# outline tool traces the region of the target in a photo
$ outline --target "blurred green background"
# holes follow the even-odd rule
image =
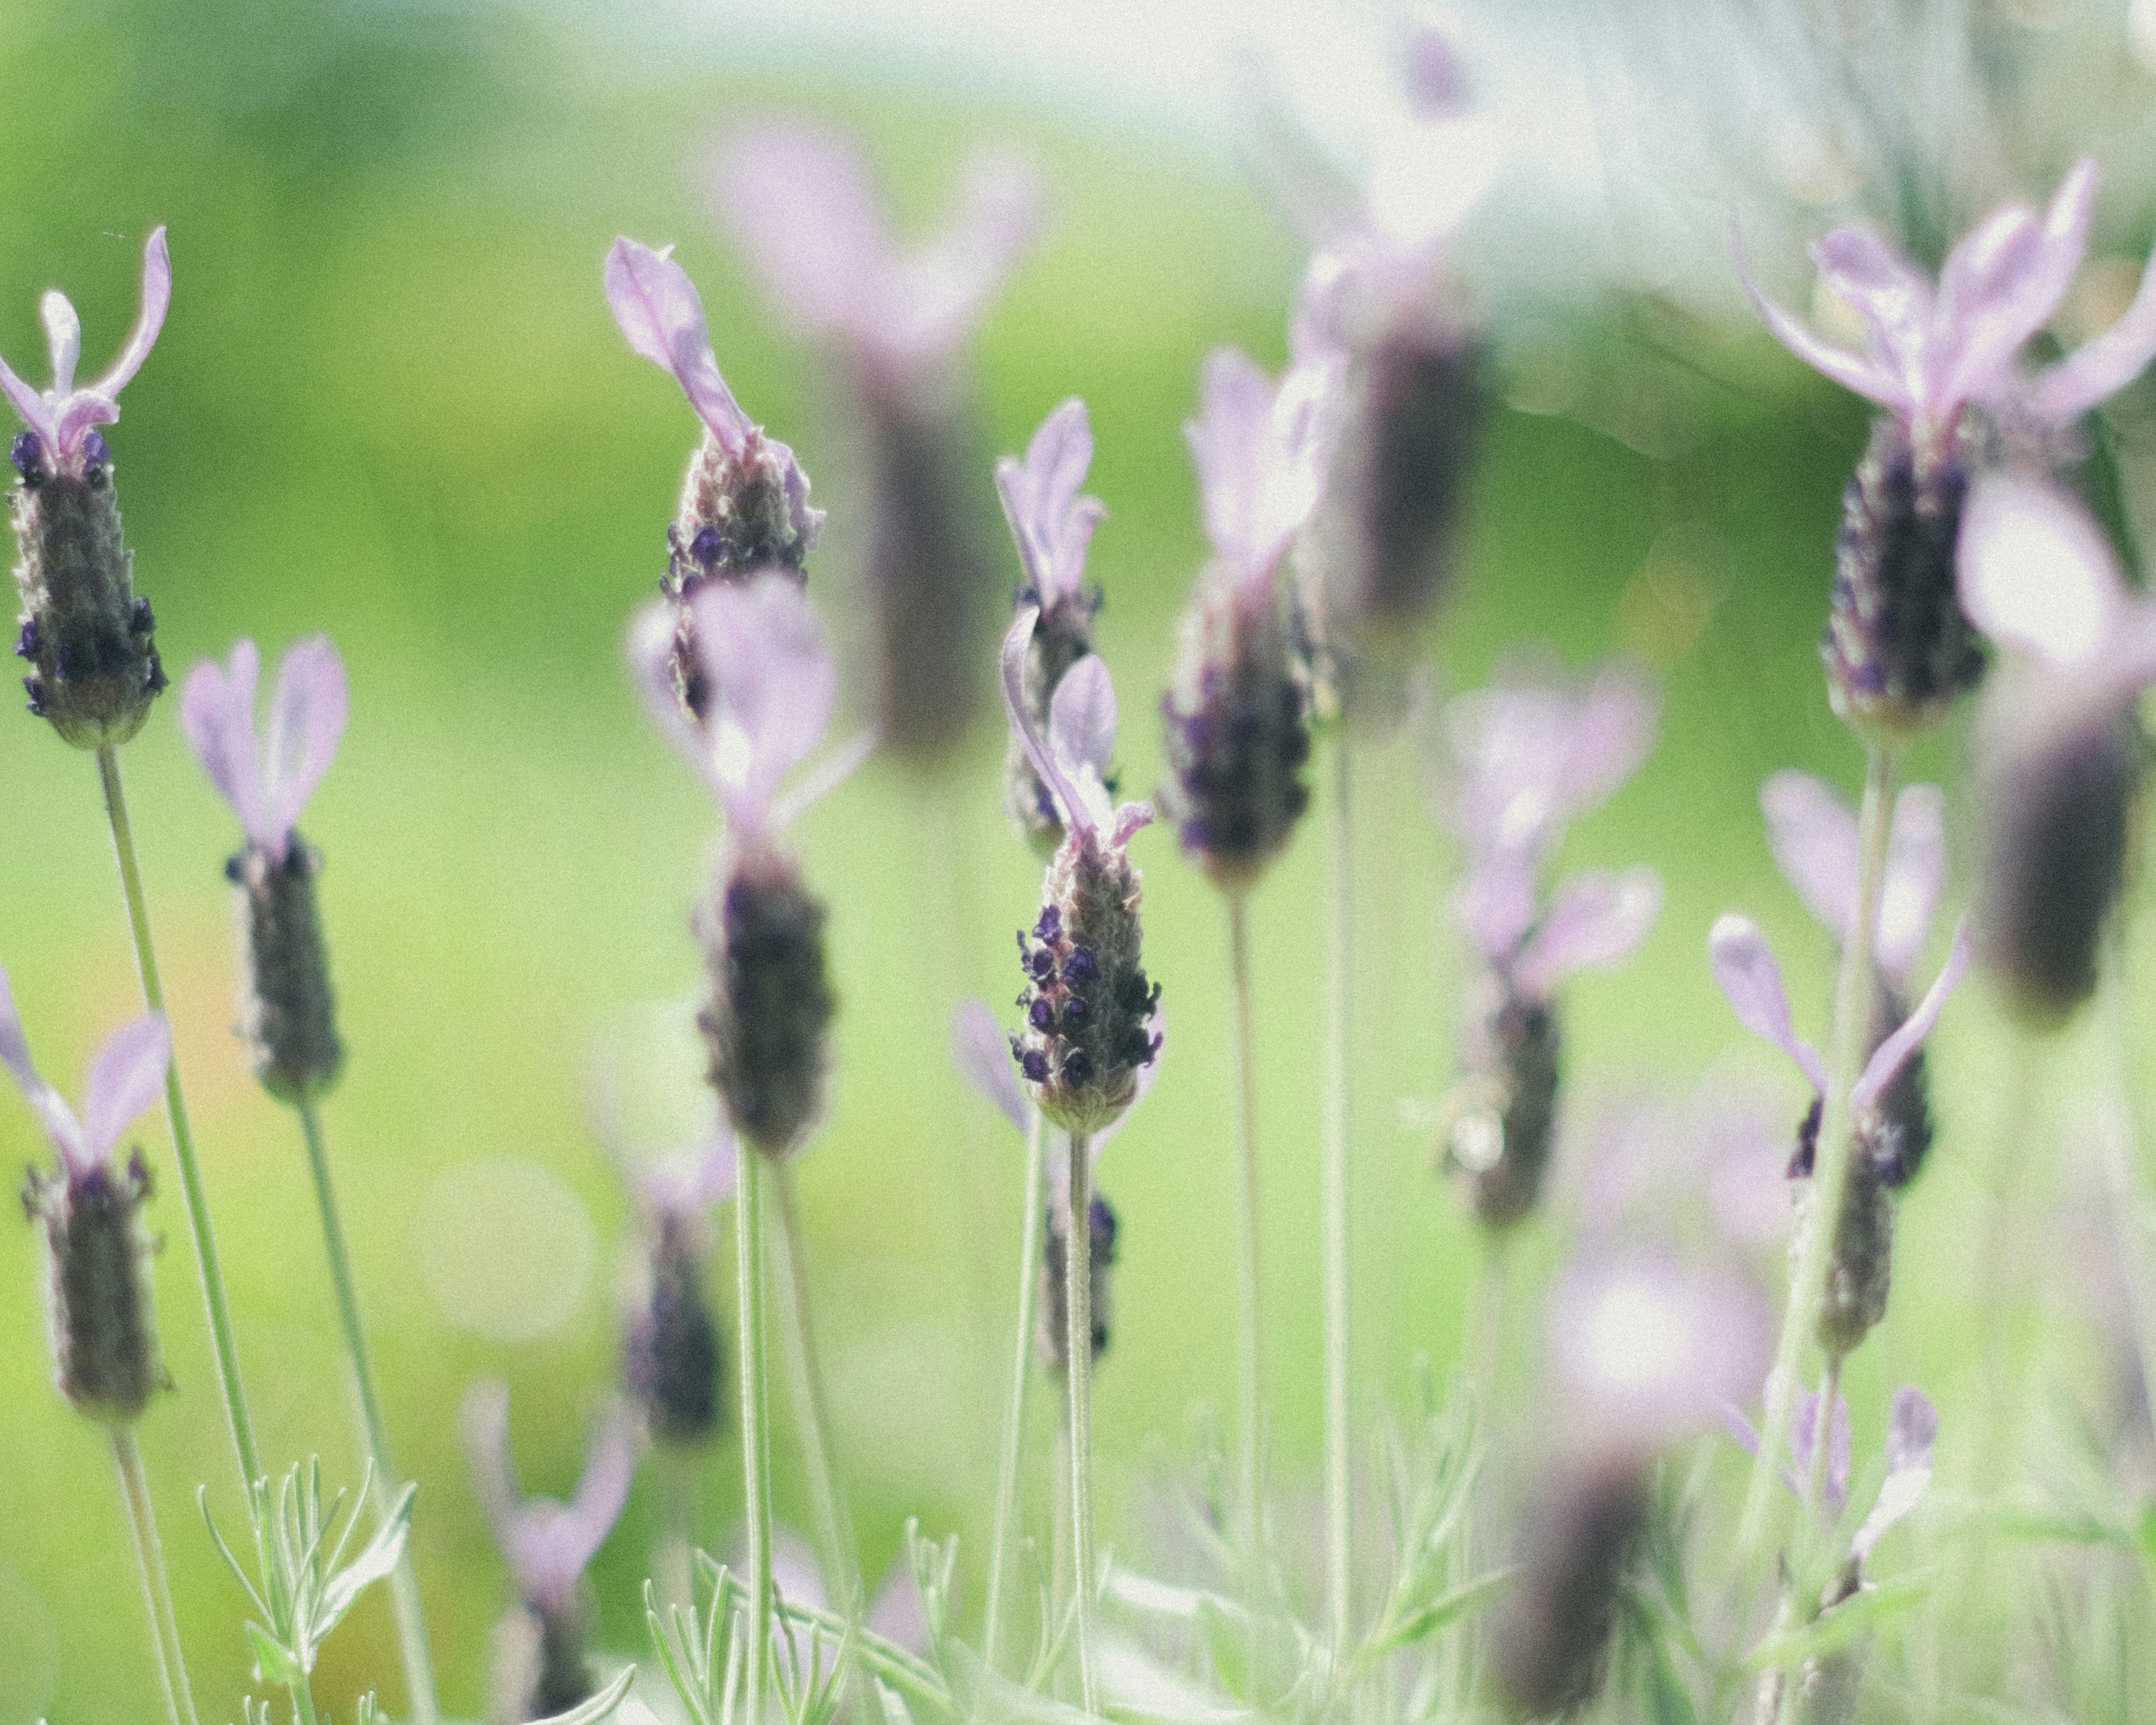
[[[566,1493],[613,1369],[618,1267],[630,1227],[588,1118],[587,1077],[599,1050],[663,1071],[650,1002],[686,1001],[699,981],[686,925],[715,811],[684,765],[652,733],[622,670],[624,630],[652,593],[693,419],[671,382],[626,352],[600,295],[600,261],[616,233],[680,244],[728,377],[750,412],[795,444],[832,516],[810,590],[852,644],[854,562],[863,536],[841,411],[814,357],[773,326],[701,198],[697,164],[731,116],[806,107],[843,116],[915,216],[932,209],[971,141],[1024,146],[1053,190],[1047,239],[991,318],[975,357],[988,443],[1021,448],[1043,413],[1070,392],[1091,403],[1105,501],[1091,571],[1106,584],[1101,644],[1123,696],[1126,786],[1143,793],[1159,773],[1158,691],[1202,552],[1182,423],[1199,362],[1231,339],[1280,361],[1300,249],[1224,155],[1172,129],[1046,118],[1027,103],[619,52],[527,14],[352,9],[313,0],[0,8],[0,349],[43,379],[36,300],[63,284],[100,365],[132,318],[142,234],[168,223],[172,313],[111,437],[139,583],[175,679],[249,633],[266,650],[331,632],[351,672],[352,720],[305,829],[327,857],[324,909],[352,1058],[326,1114],[389,1416],[403,1467],[421,1482],[415,1543],[446,1702],[479,1707],[502,1571],[468,1486],[454,1416],[471,1378],[498,1373],[514,1385],[513,1425],[527,1489]],[[1463,579],[1431,648],[1448,686],[1478,682],[1507,642],[1534,637],[1579,664],[1620,647],[1661,673],[1667,705],[1659,750],[1609,809],[1581,823],[1565,864],[1649,861],[1665,873],[1659,927],[1625,968],[1568,992],[1575,1115],[1610,1088],[1693,1079],[1729,1058],[1798,1095],[1769,1059],[1739,1049],[1702,960],[1717,912],[1758,916],[1790,963],[1801,1020],[1824,1015],[1828,946],[1772,872],[1756,787],[1789,765],[1853,783],[1857,757],[1827,713],[1815,655],[1838,489],[1861,443],[1853,403],[1800,376],[1763,342],[1648,308],[1531,331],[1507,352],[1515,401],[1550,406],[1553,371],[1625,412],[1495,414],[1476,489]],[[978,1552],[991,1487],[1017,1230],[1020,1160],[1009,1132],[952,1076],[946,1018],[962,993],[1002,1004],[1016,988],[1009,931],[1031,918],[1038,872],[1005,827],[999,730],[984,725],[963,772],[928,785],[877,762],[803,824],[812,880],[826,894],[841,999],[834,1108],[799,1166],[819,1322],[834,1378],[838,1451],[871,1580],[891,1562],[907,1515]],[[357,1469],[314,1210],[292,1118],[259,1093],[231,1029],[234,942],[221,865],[234,837],[179,738],[172,701],[124,756],[240,1343],[264,1449],[279,1464],[318,1450],[336,1478]],[[1355,991],[1357,1398],[1362,1414],[1457,1354],[1479,1243],[1451,1194],[1431,1177],[1426,1108],[1448,1083],[1460,957],[1444,915],[1455,859],[1424,811],[1414,752],[1404,741],[1361,761]],[[1224,931],[1220,901],[1158,828],[1140,841],[1150,963],[1173,1029],[1155,1093],[1100,1177],[1123,1218],[1116,1346],[1098,1384],[1106,1523],[1185,1446],[1195,1404],[1229,1404],[1233,1386]],[[132,1563],[105,1445],[52,1391],[28,1227],[0,1228],[0,1724],[150,1717],[157,1703]],[[95,1040],[138,1004],[116,878],[89,758],[17,716],[0,725],[0,951],[46,1071],[70,1091]],[[1320,919],[1315,832],[1306,832],[1254,901],[1270,1334],[1280,1475],[1314,1487],[1318,1436],[1316,1143]],[[158,1194],[162,1322],[178,1392],[141,1428],[205,1720],[235,1717],[245,1678],[239,1597],[216,1565],[192,1505],[203,1481],[228,1522],[239,1517],[177,1183]],[[1992,1103],[1955,1086],[1997,1059],[1987,1008],[1958,1009],[1942,1039],[1937,1170],[1907,1209],[1895,1309],[1851,1368],[1860,1426],[1887,1389],[1919,1376],[1940,1396],[1950,1454]],[[634,1651],[657,1495],[644,1482],[594,1571],[609,1646]],[[316,1691],[341,1718],[369,1686],[402,1708],[388,1613],[377,1598],[331,1642]],[[1514,1266],[1516,1373],[1532,1357],[1534,1281],[1563,1244],[1532,1227]],[[737,1447],[722,1446],[704,1488],[705,1536],[722,1545],[738,1509]],[[0,1091],[0,1158],[44,1160],[29,1113]],[[783,1425],[776,1491],[783,1518],[805,1526],[808,1502]],[[161,1175],[171,1169],[162,1124],[138,1132]],[[1950,735],[1914,764],[1938,773],[1959,758]]]

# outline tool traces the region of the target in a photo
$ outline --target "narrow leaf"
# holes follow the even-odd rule
[[[1938,1571],[1934,1568],[1919,1570],[1863,1589],[1828,1611],[1804,1628],[1768,1639],[1756,1647],[1745,1661],[1745,1670],[1754,1672],[1776,1667],[1787,1668],[1840,1649],[1868,1633],[1881,1621],[1922,1601],[1938,1580]]]
[[[1451,1589],[1414,1612],[1389,1631],[1365,1643],[1358,1656],[1358,1664],[1383,1656],[1437,1631],[1483,1605],[1512,1582],[1520,1572],[1517,1565],[1491,1572]]]
[[[637,1667],[633,1664],[625,1668],[603,1690],[580,1706],[542,1721],[534,1722],[534,1725],[598,1725],[614,1713],[627,1697],[637,1675]]]

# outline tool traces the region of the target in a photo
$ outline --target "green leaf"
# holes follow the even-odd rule
[[[870,1680],[886,1725],[913,1725],[911,1716],[902,1697],[889,1685],[872,1676]]]
[[[632,1664],[598,1694],[580,1706],[542,1721],[535,1722],[535,1725],[598,1725],[614,1713],[627,1697],[637,1675],[637,1667]]]
[[[249,1620],[244,1626],[253,1650],[262,1682],[289,1686],[304,1681],[307,1673],[291,1652],[257,1625]]]
[[[1460,1618],[1479,1609],[1507,1585],[1520,1574],[1517,1565],[1494,1571],[1453,1589],[1412,1614],[1389,1630],[1366,1642],[1355,1656],[1358,1665],[1390,1654],[1442,1629]]]
[[[408,1484],[372,1539],[350,1564],[335,1575],[324,1587],[312,1629],[312,1639],[319,1642],[343,1619],[366,1587],[390,1575],[401,1557],[408,1534],[416,1486]]]
[[[1827,1611],[1806,1626],[1768,1640],[1754,1649],[1744,1663],[1747,1671],[1756,1672],[1770,1668],[1787,1668],[1843,1647],[1871,1630],[1883,1620],[1922,1601],[1935,1585],[1939,1571],[1933,1568],[1916,1571],[1865,1589]]]

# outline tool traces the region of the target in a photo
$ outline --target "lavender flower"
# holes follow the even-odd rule
[[[1899,793],[1893,812],[1873,947],[1876,975],[1868,1047],[1876,1049],[1907,1016],[1911,969],[1925,942],[1945,875],[1943,796],[1937,786],[1913,783]],[[1857,822],[1851,809],[1825,783],[1801,773],[1785,771],[1769,777],[1760,792],[1771,850],[1782,872],[1838,943],[1846,943],[1859,888]],[[1899,1184],[1914,1178],[1933,1139],[1923,1050],[1916,1049],[1879,1099],[1879,1115],[1898,1143]]]
[[[725,1375],[721,1332],[703,1288],[703,1267],[710,1250],[707,1212],[734,1194],[737,1176],[737,1147],[731,1133],[720,1130],[702,1145],[630,1165],[624,1156],[617,1158],[639,1212],[644,1250],[634,1262],[627,1297],[622,1365],[624,1384],[644,1416],[645,1430],[654,1443],[672,1449],[696,1449],[710,1442],[721,1429]]]
[[[1074,396],[1059,405],[1035,431],[1023,463],[1006,457],[996,465],[996,484],[1026,578],[1017,593],[1017,605],[1034,607],[1040,615],[1027,655],[1021,687],[1035,728],[1046,726],[1050,700],[1069,668],[1093,651],[1092,627],[1102,597],[1083,584],[1085,562],[1092,534],[1105,511],[1097,499],[1079,495],[1094,452],[1086,403]],[[1023,743],[1014,732],[1007,751],[1005,805],[1022,832],[1045,859],[1059,848],[1066,835],[1052,794],[1033,768]]]
[[[110,454],[96,427],[117,421],[119,391],[139,372],[161,329],[170,298],[171,269],[162,226],[146,242],[140,313],[126,343],[106,374],[85,388],[74,383],[82,341],[79,317],[64,294],[51,289],[40,302],[54,372],[52,388],[38,393],[0,360],[0,387],[29,429],[16,437],[10,454],[20,479],[10,502],[22,557],[14,572],[23,609],[16,654],[33,665],[24,681],[31,713],[49,719],[63,738],[79,747],[101,748],[126,742],[142,728],[152,699],[167,685],[154,644],[154,619],[146,600],[136,598],[110,474]]]
[[[479,1497],[509,1569],[520,1603],[496,1630],[489,1717],[497,1725],[519,1725],[567,1711],[590,1699],[598,1688],[585,1657],[592,1615],[582,1577],[618,1518],[625,1502],[636,1461],[635,1422],[624,1406],[616,1403],[593,1434],[574,1497],[567,1506],[548,1498],[525,1499],[519,1488],[509,1440],[507,1385],[490,1380],[474,1384],[464,1401],[464,1425]]]
[[[56,1174],[29,1170],[22,1199],[28,1218],[43,1224],[48,1250],[48,1312],[56,1386],[79,1411],[109,1425],[126,1425],[140,1415],[153,1392],[171,1387],[162,1358],[155,1320],[151,1262],[157,1245],[140,1214],[151,1187],[148,1168],[138,1147],[123,1168],[111,1159],[131,1122],[160,1099],[171,1055],[169,1029],[162,1015],[145,1014],[114,1031],[93,1056],[85,1072],[80,1115],[37,1073],[4,969],[0,968],[0,1063],[7,1066],[59,1158]]]
[[[858,401],[875,475],[869,508],[868,577],[879,627],[880,707],[886,740],[903,755],[925,762],[947,757],[972,721],[978,701],[979,633],[993,576],[974,495],[973,437],[956,377],[957,353],[1038,230],[1039,194],[1031,172],[1003,156],[984,153],[970,164],[950,218],[933,237],[908,250],[895,240],[859,153],[837,136],[807,126],[769,124],[738,133],[722,154],[716,182],[722,209],[778,310],[805,333],[838,348]]]
[[[1883,1104],[1897,1076],[1928,1035],[1969,963],[1969,940],[1966,927],[1958,930],[1945,963],[1927,993],[1899,1026],[1877,1045],[1853,1086],[1849,1099],[1856,1137],[1841,1214],[1837,1219],[1820,1323],[1820,1345],[1837,1358],[1853,1349],[1884,1313],[1891,1281],[1894,1194],[1914,1173],[1915,1163],[1899,1122]],[[1823,1113],[1826,1073],[1817,1049],[1794,1034],[1778,964],[1758,927],[1739,915],[1718,918],[1710,935],[1710,959],[1716,978],[1742,1025],[1787,1053],[1813,1087],[1813,1101],[1799,1129],[1798,1147],[1788,1170],[1792,1179],[1810,1179]]]
[[[1559,1095],[1561,1038],[1553,991],[1573,972],[1620,962],[1647,935],[1661,905],[1661,879],[1650,868],[1582,871],[1566,879],[1544,902],[1538,886],[1542,867],[1572,817],[1604,801],[1645,757],[1654,729],[1655,696],[1631,670],[1612,665],[1576,690],[1538,669],[1508,668],[1484,691],[1455,699],[1443,716],[1455,778],[1450,814],[1470,854],[1468,873],[1454,896],[1454,911],[1482,963],[1470,993],[1445,1153],[1486,1225],[1507,1228],[1533,1210],[1552,1147]]]
[[[1330,361],[1293,368],[1276,385],[1239,350],[1222,347],[1209,355],[1203,373],[1201,416],[1184,427],[1202,490],[1205,529],[1215,557],[1199,576],[1181,626],[1176,675],[1163,702],[1173,786],[1168,800],[1183,845],[1224,891],[1245,891],[1283,846],[1309,801],[1300,774],[1309,757],[1308,691],[1293,650],[1277,578],[1283,557],[1317,506],[1337,427],[1337,364]]]
[[[690,634],[686,603],[707,581],[741,581],[754,570],[776,566],[801,578],[805,556],[814,547],[825,513],[808,506],[809,484],[791,450],[748,419],[721,376],[711,349],[701,297],[671,254],[619,237],[608,254],[604,280],[608,304],[631,349],[671,372],[705,426],[705,435],[690,459],[676,517],[668,529],[669,564],[660,588],[681,608],[675,669],[681,699],[701,716],[708,697]]]
[[[782,573],[762,572],[744,583],[707,586],[690,601],[695,639],[711,698],[701,722],[691,720],[674,692],[675,622],[670,608],[657,605],[640,616],[631,634],[631,664],[654,719],[704,774],[726,814],[727,839],[696,926],[707,957],[710,992],[699,1020],[711,1051],[711,1076],[740,1136],[766,1155],[780,1156],[796,1147],[820,1108],[826,1063],[825,1034],[835,1004],[828,979],[823,931],[825,907],[803,884],[797,860],[779,844],[787,824],[863,760],[874,738],[856,738],[788,795],[780,783],[821,744],[836,696],[835,670],[819,622],[798,587]]]
[[[2128,593],[2103,533],[2082,508],[2050,485],[2005,474],[1984,480],[1973,492],[1962,537],[1962,603],[2005,650],[2005,672],[1983,710],[1978,739],[1980,799],[1985,835],[1975,915],[1980,952],[2016,1004],[2038,1022],[2056,1022],[2088,997],[2097,982],[2099,946],[2125,880],[2128,848],[2138,812],[2148,746],[2136,715],[2137,697],[2156,680],[2156,603]]]
[[[260,655],[251,639],[235,643],[225,667],[203,660],[189,675],[182,696],[182,726],[190,747],[240,821],[245,845],[227,862],[226,875],[237,889],[242,955],[242,1023],[257,1079],[278,1099],[294,1103],[328,1089],[341,1070],[345,1050],[336,1028],[334,999],[315,894],[322,859],[296,832],[295,821],[335,757],[348,716],[348,691],[342,662],[326,635],[293,644],[281,660],[266,735],[258,745],[254,714]]]
[[[1847,720],[1897,734],[1926,726],[1982,676],[1983,661],[1969,618],[1957,601],[1953,559],[1975,444],[1964,411],[1974,404],[2009,430],[2061,428],[2133,379],[2156,352],[2156,270],[2147,274],[2129,311],[2106,333],[2041,372],[2022,372],[2017,355],[2058,307],[2084,251],[2097,170],[2085,158],[2067,174],[2042,218],[2018,203],[1999,209],[1951,249],[1935,285],[1877,234],[1859,227],[1835,230],[1812,249],[1823,280],[1857,310],[1870,331],[1863,357],[1830,346],[1763,296],[1738,257],[1746,287],[1767,326],[1798,357],[1884,409],[1845,495],[1831,610],[1823,649],[1835,710]]]

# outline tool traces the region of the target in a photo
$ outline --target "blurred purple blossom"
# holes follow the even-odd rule
[[[1328,353],[1290,368],[1276,384],[1240,350],[1223,346],[1208,355],[1202,373],[1200,412],[1183,429],[1200,485],[1204,528],[1228,581],[1240,587],[1261,588],[1273,578],[1282,556],[1317,506],[1337,434],[1342,371],[1338,359]]]
[[[1905,1384],[1891,1397],[1884,1445],[1886,1474],[1874,1502],[1851,1540],[1851,1554],[1861,1562],[1867,1558],[1881,1538],[1916,1506],[1930,1482],[1938,1421],[1935,1406],[1920,1389]],[[1822,1522],[1830,1524],[1841,1516],[1848,1498],[1853,1446],[1847,1401],[1837,1393],[1833,1402],[1820,1514]],[[1821,1399],[1816,1392],[1800,1394],[1792,1413],[1789,1462],[1780,1471],[1784,1485],[1801,1500],[1812,1467]],[[1762,1439],[1732,1400],[1721,1409],[1725,1425],[1748,1452],[1757,1456]]]
[[[294,643],[280,662],[266,737],[259,747],[254,714],[259,667],[259,649],[249,638],[235,642],[224,667],[204,660],[191,671],[182,694],[181,722],[187,741],[215,787],[237,814],[249,842],[281,864],[300,813],[335,758],[348,716],[348,687],[341,660],[326,634]]]
[[[477,1492],[521,1599],[544,1615],[558,1616],[571,1609],[582,1574],[607,1538],[625,1503],[636,1461],[635,1420],[624,1403],[612,1404],[591,1439],[582,1476],[571,1503],[523,1497],[518,1486],[508,1432],[509,1390],[500,1381],[486,1380],[473,1384],[464,1401],[463,1420]]]
[[[994,469],[997,488],[1026,574],[1032,600],[1045,613],[1060,601],[1078,597],[1091,538],[1105,511],[1098,498],[1080,495],[1095,449],[1086,407],[1082,399],[1072,396],[1052,410],[1030,439],[1024,462],[1005,456]]]
[[[951,1042],[953,1063],[962,1076],[1021,1132],[1028,1131],[1029,1106],[1021,1091],[1007,1034],[985,1002],[970,996],[954,1008],[951,1020]]]
[[[1857,825],[1854,813],[1833,789],[1812,776],[1792,770],[1774,773],[1763,785],[1760,798],[1770,846],[1779,869],[1838,943],[1846,942],[1858,889]],[[1896,798],[1875,936],[1874,961],[1896,989],[1906,989],[1910,968],[1923,947],[1943,886],[1945,870],[1944,798],[1936,785],[1912,783]]]
[[[91,1057],[85,1073],[80,1114],[38,1074],[33,1061],[6,971],[0,967],[0,1057],[33,1111],[71,1182],[84,1179],[104,1169],[128,1125],[161,1098],[171,1055],[170,1029],[163,1016],[150,1013],[130,1020],[111,1034]]]
[[[1004,639],[1002,653],[1003,688],[1009,717],[1043,783],[1048,786],[1074,839],[1083,835],[1118,851],[1154,816],[1150,803],[1113,804],[1103,782],[1111,764],[1117,721],[1116,700],[1108,669],[1097,655],[1088,655],[1067,671],[1051,699],[1045,739],[1025,709],[1023,680],[1027,652],[1039,614],[1037,607],[1022,608]]]
[[[162,328],[171,298],[171,264],[163,225],[152,230],[145,244],[139,315],[126,341],[108,370],[92,383],[78,388],[74,380],[81,349],[80,321],[69,300],[57,289],[49,290],[40,301],[40,313],[47,334],[54,382],[49,390],[36,392],[0,359],[0,387],[41,444],[49,462],[71,473],[81,470],[93,428],[116,422],[120,416],[119,393],[131,380],[150,353]]]

